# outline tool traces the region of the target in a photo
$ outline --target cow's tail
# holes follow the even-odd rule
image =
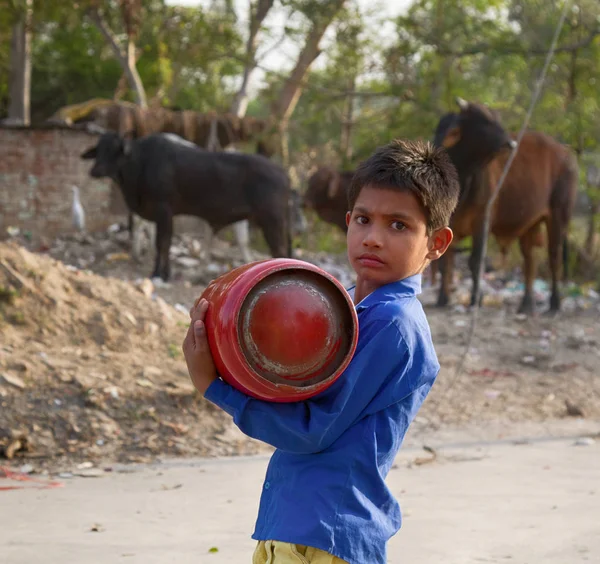
[[[558,223],[562,236],[562,263],[563,281],[566,281],[568,277],[569,253],[568,231],[574,208],[578,187],[578,165],[575,156],[569,153],[563,164],[563,168],[554,185],[551,196],[551,207],[554,221]]]

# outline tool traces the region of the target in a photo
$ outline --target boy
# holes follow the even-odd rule
[[[253,539],[259,541],[253,557],[253,564],[283,564],[300,563],[323,564],[363,564],[386,563],[386,544],[401,526],[400,507],[384,482],[409,425],[437,377],[439,367],[425,314],[416,296],[420,292],[421,274],[430,261],[441,257],[453,239],[448,224],[459,195],[458,175],[445,151],[419,142],[395,141],[379,149],[358,167],[348,191],[347,244],[348,258],[357,275],[356,285],[350,290],[359,318],[359,340],[355,355],[342,376],[329,389],[304,402],[280,404],[252,399],[218,378],[207,342],[203,319],[209,304],[204,299],[190,311],[192,321],[182,347],[193,384],[205,397],[230,414],[240,429],[247,435],[277,447],[268,465]]]

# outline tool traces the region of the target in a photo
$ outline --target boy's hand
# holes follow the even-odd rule
[[[198,391],[203,395],[212,382],[218,377],[208,343],[204,321],[205,315],[208,308],[208,304],[207,300],[203,299],[195,303],[190,312],[191,322],[186,336],[183,342],[182,348],[191,380]]]

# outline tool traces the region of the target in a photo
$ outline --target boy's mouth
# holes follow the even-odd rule
[[[364,266],[375,267],[380,267],[386,264],[385,262],[375,254],[367,253],[359,255],[357,260]]]

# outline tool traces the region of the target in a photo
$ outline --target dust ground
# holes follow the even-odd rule
[[[439,445],[429,436],[435,455],[408,446],[401,451],[387,479],[388,485],[402,505],[403,527],[388,545],[388,562],[392,564],[478,564],[482,563],[547,564],[598,563],[600,555],[600,526],[597,517],[600,493],[597,477],[598,445],[546,437],[535,440],[510,442],[492,441]],[[0,545],[4,562],[16,564],[85,562],[89,564],[133,563],[138,564],[233,564],[250,563],[255,543],[251,538],[267,460],[266,456],[165,460],[159,465],[118,465],[96,478],[76,477],[62,480],[63,487],[41,490],[32,488],[3,492],[0,519]],[[583,430],[571,421],[572,432]]]
[[[22,238],[0,243],[0,496],[0,543],[9,563],[86,561],[90,564],[114,562],[247,562],[254,543],[249,539],[269,447],[242,435],[227,416],[192,390],[180,346],[188,325],[187,310],[212,278],[241,263],[239,252],[224,241],[216,241],[209,259],[203,259],[194,238],[178,237],[173,247],[173,282],[156,285],[144,277],[153,269],[151,252],[138,263],[129,257],[126,235],[116,232],[83,237],[65,237],[40,245]],[[442,368],[437,382],[411,428],[389,481],[405,510],[405,528],[390,544],[390,562],[513,562],[518,563],[599,561],[598,530],[590,516],[597,513],[597,468],[600,425],[600,381],[596,369],[600,358],[599,301],[593,290],[579,291],[566,297],[561,315],[526,318],[515,313],[520,296],[515,280],[496,278],[492,272],[486,279],[488,297],[478,316],[475,333],[467,351],[471,313],[465,306],[469,285],[457,279],[456,306],[443,310],[433,307],[437,290],[426,282],[420,298],[425,307]],[[348,285],[353,281],[345,257],[304,251],[297,257],[316,263]],[[37,490],[38,483],[21,479],[61,482],[62,488]],[[538,293],[540,311],[548,300],[542,287]]]
[[[199,245],[190,237],[177,238],[173,250],[173,283],[156,287],[144,275],[152,270],[152,253],[147,253],[140,264],[130,258],[125,234],[108,233],[94,236],[57,238],[42,250],[22,239],[0,244],[0,452],[14,464],[30,463],[36,469],[67,470],[80,462],[149,462],[162,456],[225,456],[268,452],[269,448],[241,434],[226,415],[195,393],[189,380],[180,347],[188,325],[187,310],[212,278],[242,262],[237,250],[217,239],[209,261],[198,258]],[[465,355],[472,313],[460,304],[444,311],[434,307],[436,288],[426,285],[420,297],[424,303],[442,368],[437,382],[412,427],[416,434],[445,429],[548,421],[575,418],[600,421],[600,382],[596,370],[600,358],[599,305],[595,298],[567,298],[565,312],[553,318],[540,314],[528,319],[515,313],[520,294],[503,291],[479,312],[475,334],[459,375],[455,371]],[[345,257],[303,252],[298,256],[325,268],[347,285],[353,282]],[[468,288],[458,285],[457,301],[467,300]]]

